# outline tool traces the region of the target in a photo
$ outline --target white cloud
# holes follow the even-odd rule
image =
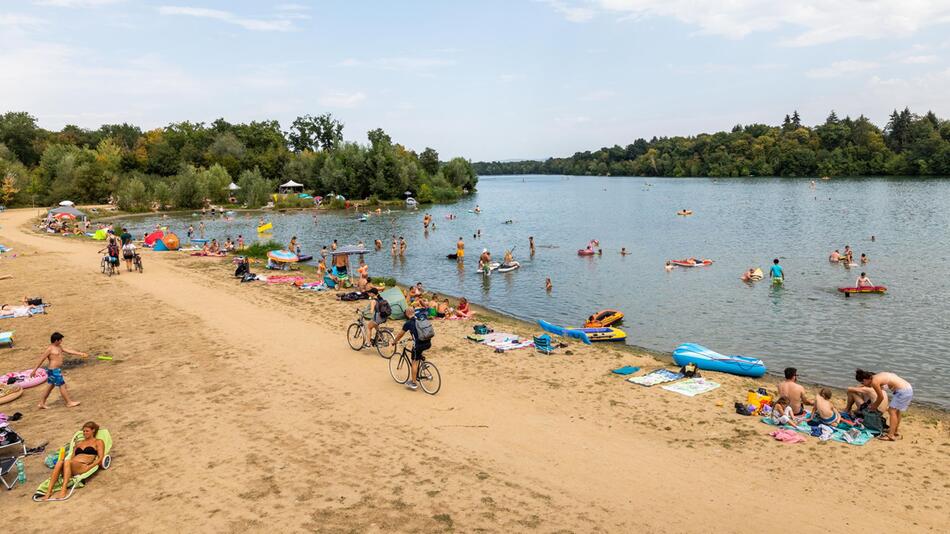
[[[34,0],[33,3],[40,6],[47,6],[71,8],[86,8],[99,7],[107,5],[115,4],[125,1],[123,0]]]
[[[46,24],[46,21],[32,16],[12,13],[0,13],[0,29],[8,33],[22,33],[27,30],[37,28]]]
[[[833,78],[855,73],[861,72],[877,68],[878,64],[874,62],[850,60],[833,62],[830,66],[806,71],[806,76],[810,78]]]
[[[160,6],[159,11],[160,15],[173,16],[187,16],[201,18],[207,18],[220,21],[239,26],[252,31],[292,31],[294,27],[290,19],[285,17],[272,19],[260,19],[240,17],[231,12],[213,9],[182,6]]]
[[[339,108],[354,108],[359,106],[367,97],[365,93],[360,91],[349,93],[347,92],[337,91],[324,94],[319,99],[320,104],[328,107]]]
[[[936,62],[939,58],[935,55],[916,55],[914,56],[908,56],[901,59],[901,62],[909,64],[927,64]]]
[[[570,21],[581,22],[589,20],[598,13],[619,15],[623,19],[640,19],[650,17],[669,17],[700,29],[701,33],[739,39],[753,33],[790,29],[798,33],[782,43],[791,46],[808,46],[833,42],[851,38],[890,38],[908,36],[923,28],[950,23],[950,2],[930,0],[803,0],[777,2],[770,0],[542,0]]]

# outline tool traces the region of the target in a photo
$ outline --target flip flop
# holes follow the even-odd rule
[[[899,440],[895,438],[890,436],[890,435],[885,434],[878,437],[879,440],[886,441],[895,442]]]

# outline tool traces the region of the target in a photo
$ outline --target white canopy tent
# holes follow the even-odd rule
[[[239,186],[233,182],[231,182],[228,187],[228,190],[231,191],[236,191],[241,189],[240,186]]]
[[[304,188],[304,185],[293,181],[294,180],[290,180],[285,183],[279,186],[279,193],[289,193],[302,192]]]

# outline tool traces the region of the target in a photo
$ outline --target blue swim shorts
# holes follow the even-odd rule
[[[47,383],[57,387],[63,386],[65,383],[61,368],[56,368],[54,369],[48,369],[47,374]]]

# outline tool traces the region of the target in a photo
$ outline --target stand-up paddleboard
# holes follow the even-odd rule
[[[551,324],[543,320],[539,320],[538,323],[541,328],[546,331],[559,336],[572,338],[580,340],[586,344],[591,344],[591,341],[587,334],[582,331],[574,329],[569,329]]]
[[[838,292],[851,294],[858,293],[873,293],[882,294],[887,292],[887,287],[883,286],[871,286],[869,287],[841,287],[837,288]]]
[[[507,264],[503,264],[498,267],[498,272],[503,273],[510,272],[520,268],[520,263],[516,261],[512,261],[511,263]]]
[[[475,272],[478,274],[483,274],[488,275],[493,271],[498,269],[501,264],[497,262],[493,262],[489,264],[487,271],[483,266],[478,266]]]
[[[766,367],[762,360],[750,357],[731,355],[722,355],[695,343],[684,343],[675,349],[673,353],[674,362],[681,367],[693,362],[699,369],[711,371],[722,372],[743,376],[760,377],[766,373]]]

